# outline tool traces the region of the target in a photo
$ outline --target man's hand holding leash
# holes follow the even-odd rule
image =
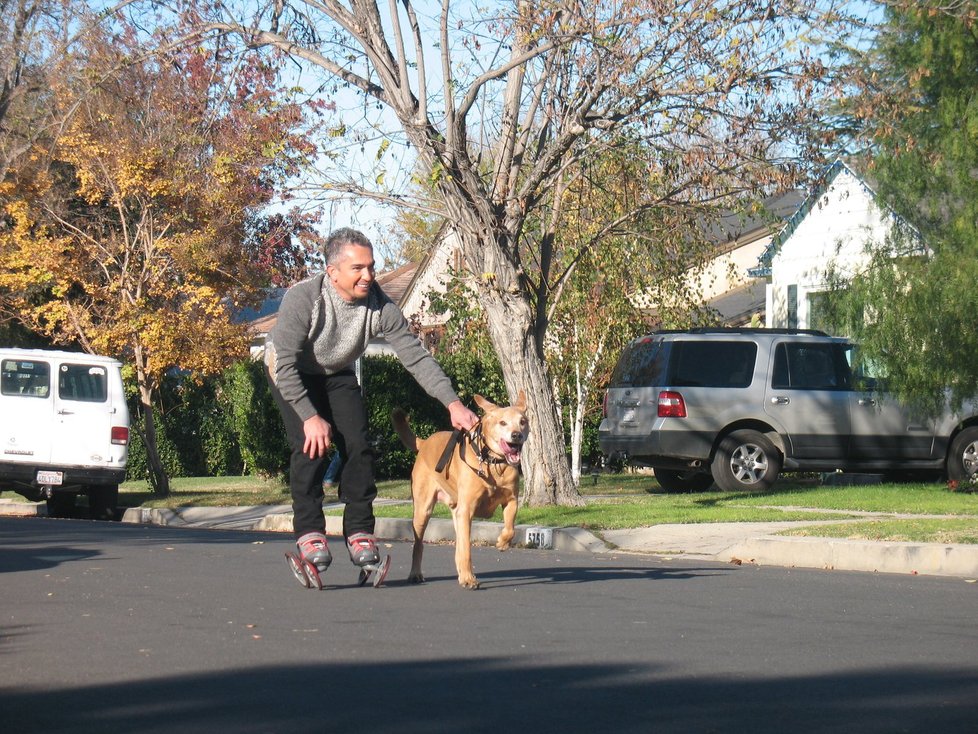
[[[455,401],[448,405],[451,422],[454,428],[462,431],[469,432],[478,424],[479,420],[475,413],[470,410],[460,401]]]

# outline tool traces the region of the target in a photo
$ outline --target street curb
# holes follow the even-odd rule
[[[129,509],[123,514],[122,522],[146,525],[164,525],[172,527],[201,527],[208,515],[215,516],[217,508],[186,508],[179,510],[134,508]],[[292,512],[274,512],[257,517],[254,522],[245,527],[239,521],[252,515],[257,508],[235,508],[221,523],[210,521],[207,526],[216,528],[238,526],[238,529],[277,533],[292,533]],[[587,531],[579,528],[544,528],[550,532],[552,550],[594,553],[608,550],[607,544]],[[404,518],[378,517],[374,532],[379,539],[414,541],[414,530],[411,520]],[[432,518],[425,533],[425,541],[432,543],[455,542],[455,527],[451,520]],[[502,523],[477,521],[472,523],[472,542],[494,546],[502,528]],[[533,525],[517,525],[512,545],[539,548],[539,544],[526,537],[541,528]],[[326,535],[343,535],[343,518],[336,515],[326,515]]]
[[[246,507],[239,508],[209,508],[159,509],[129,508],[123,515],[122,522],[177,527],[206,527],[288,533],[292,533],[292,512],[273,512],[255,517],[260,508]],[[592,534],[580,528],[546,528],[553,542],[548,547],[558,551],[589,552],[608,551],[608,546]],[[375,535],[381,539],[413,542],[414,538],[412,520],[403,518],[376,518]],[[425,542],[454,542],[455,534],[453,521],[434,517],[429,522],[425,535]],[[471,537],[473,543],[494,545],[502,528],[501,523],[478,521],[472,523]],[[532,538],[533,532],[541,529],[537,526],[516,525],[513,546],[540,547]],[[326,534],[334,536],[342,536],[342,516],[326,515]]]
[[[978,578],[978,548],[969,545],[928,543],[909,543],[885,541],[864,541],[826,538],[765,536],[750,539],[718,555],[718,560],[768,565],[868,572],[933,575]]]
[[[19,502],[6,499],[0,499],[0,516],[25,517],[47,517],[47,507],[45,502]]]

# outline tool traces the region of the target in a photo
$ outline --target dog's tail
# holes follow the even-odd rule
[[[401,408],[394,408],[391,417],[393,425],[398,436],[401,441],[407,449],[415,453],[419,450],[417,438],[411,429],[408,421],[408,417]]]

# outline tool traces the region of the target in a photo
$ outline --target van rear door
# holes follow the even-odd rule
[[[54,401],[55,415],[51,462],[56,465],[75,466],[100,466],[113,465],[111,436],[114,408],[110,402],[109,378],[108,365],[96,362],[87,362],[82,359],[62,362],[58,365]]]
[[[54,428],[55,414],[52,384],[52,364],[48,361],[30,358],[4,357],[0,362],[0,440],[2,447],[0,458],[3,462],[30,464],[46,464],[51,462],[51,435]]]

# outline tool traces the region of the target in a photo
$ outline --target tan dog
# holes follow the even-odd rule
[[[392,422],[404,446],[418,454],[412,472],[412,481],[414,545],[409,580],[418,583],[425,581],[421,570],[424,534],[436,503],[440,500],[451,508],[456,538],[455,561],[460,585],[474,590],[479,587],[471,562],[471,526],[473,518],[490,518],[498,506],[502,506],[504,526],[495,546],[502,552],[507,549],[515,533],[514,525],[517,512],[520,455],[529,431],[525,395],[521,390],[517,403],[509,407],[500,407],[480,396],[474,396],[475,402],[485,413],[477,427],[468,435],[444,431],[433,434],[426,439],[417,439],[410,427],[406,416],[399,408],[393,411]]]

